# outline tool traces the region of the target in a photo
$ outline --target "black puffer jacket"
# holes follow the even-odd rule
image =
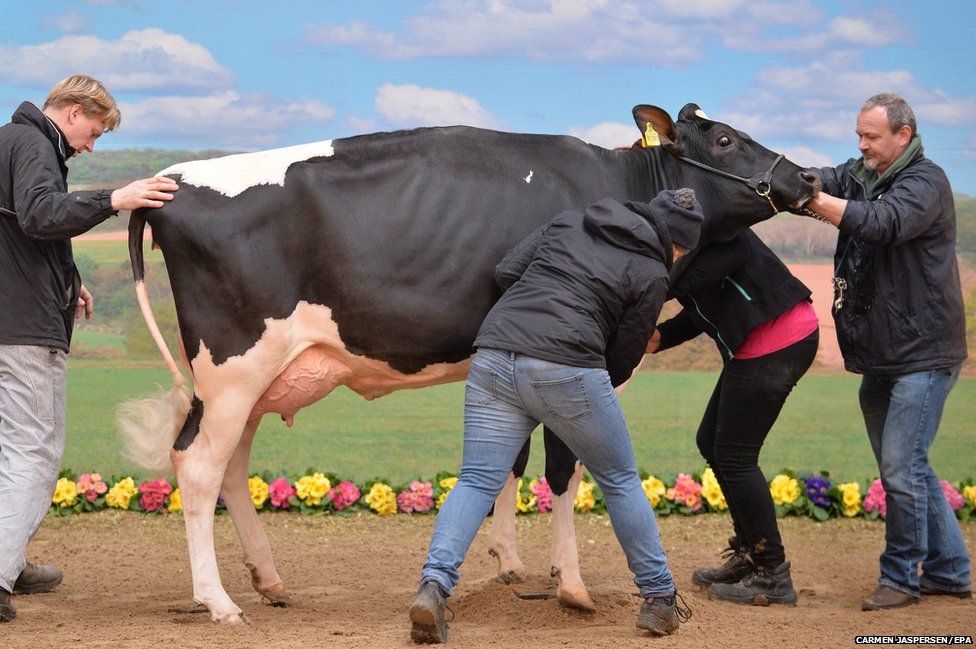
[[[607,369],[614,386],[626,381],[644,353],[649,338],[666,297],[671,248],[666,226],[652,215],[643,216],[610,198],[595,203],[583,214],[569,211],[559,214],[514,248],[496,268],[495,279],[506,292],[485,318],[474,345],[511,351],[571,366]]]
[[[60,130],[33,104],[24,101],[13,115],[11,123],[0,127],[0,344],[50,346],[67,351],[69,347],[80,280],[73,261],[70,238],[87,231],[112,214],[110,190],[67,192],[67,159],[74,154]]]
[[[966,358],[965,319],[956,254],[956,219],[952,190],[943,170],[924,156],[920,141],[915,141],[907,152],[867,192],[866,183],[872,181],[861,160],[851,160],[835,168],[822,168],[823,192],[849,200],[842,219],[835,257],[835,273],[847,282],[843,306],[833,312],[840,346],[848,371],[872,374],[901,374],[955,366]]]
[[[811,291],[790,272],[782,262],[752,231],[747,229],[728,243],[712,245],[702,249],[671,286],[670,293],[684,307],[681,312],[658,327],[661,337],[659,351],[676,346],[704,332],[714,340],[725,361],[733,360],[735,352],[754,328],[781,315],[800,302],[810,298]]]

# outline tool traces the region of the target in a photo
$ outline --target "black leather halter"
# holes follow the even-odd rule
[[[784,154],[779,154],[764,173],[747,178],[735,175],[683,156],[676,156],[679,160],[708,171],[736,181],[742,182],[768,201],[775,214],[780,212],[770,196],[771,188],[771,181],[774,170],[778,163],[784,159]]]

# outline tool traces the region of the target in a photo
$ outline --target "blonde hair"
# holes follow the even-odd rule
[[[88,75],[72,75],[57,83],[51,90],[44,104],[44,109],[50,108],[59,109],[69,105],[77,104],[81,105],[85,115],[89,117],[102,117],[106,131],[112,131],[119,127],[121,120],[121,115],[114,99],[102,83]]]

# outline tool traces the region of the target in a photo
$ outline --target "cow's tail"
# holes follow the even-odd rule
[[[172,375],[173,383],[169,390],[161,388],[155,396],[126,401],[119,406],[116,414],[120,433],[125,443],[125,454],[140,465],[158,473],[171,473],[173,468],[170,458],[170,450],[182,427],[190,410],[192,397],[192,390],[185,380],[162,336],[153,314],[146,285],[143,252],[143,237],[146,221],[140,211],[135,211],[130,215],[128,242],[130,258],[138,303],[145,321]]]

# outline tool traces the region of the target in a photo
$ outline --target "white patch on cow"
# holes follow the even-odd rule
[[[703,119],[709,119],[705,112],[699,108],[695,112],[695,114],[699,117]]]
[[[531,183],[532,178],[534,173],[531,169],[529,173],[524,179],[527,184]]]
[[[293,314],[284,319],[265,319],[266,329],[261,338],[244,354],[230,358],[219,365],[213,363],[211,352],[201,341],[200,352],[192,362],[196,394],[206,403],[225,398],[239,399],[240,406],[252,409],[252,416],[276,412],[288,421],[300,409],[320,400],[342,384],[369,400],[399,389],[416,388],[465,379],[471,359],[458,363],[440,363],[427,366],[415,373],[405,374],[394,369],[388,363],[351,353],[341,338],[330,307],[299,302]]]
[[[287,170],[291,164],[317,157],[328,157],[334,154],[332,140],[256,152],[239,154],[211,159],[186,162],[173,165],[159,172],[157,176],[180,174],[182,183],[203,187],[209,187],[229,197],[233,197],[254,186],[275,184],[283,186]]]

